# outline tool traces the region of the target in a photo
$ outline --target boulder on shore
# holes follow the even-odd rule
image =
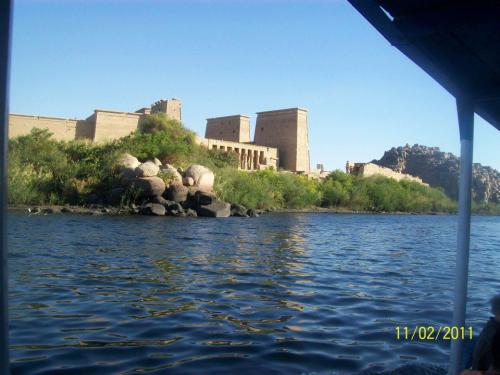
[[[147,162],[140,164],[135,170],[137,177],[153,177],[157,175],[159,171],[159,166],[155,164],[155,163],[151,161],[147,161]]]
[[[196,205],[193,199],[192,199],[190,194],[188,194],[188,199],[182,202],[181,203],[181,204],[184,210],[191,209],[196,209]]]
[[[161,161],[157,158],[156,157],[153,159],[153,163],[159,167],[162,165]]]
[[[139,212],[144,215],[163,216],[165,215],[166,211],[165,207],[161,204],[155,203],[148,203],[140,207]]]
[[[125,191],[125,187],[117,187],[110,190],[106,193],[106,202],[109,204],[113,206],[119,205],[121,202],[122,196]]]
[[[230,204],[225,202],[220,201],[216,201],[210,204],[198,207],[196,211],[198,216],[205,217],[230,217]]]
[[[165,189],[165,183],[161,178],[157,177],[139,177],[134,179],[131,186],[134,188],[141,190],[143,196],[149,197],[160,196],[164,193]]]
[[[154,196],[151,200],[152,203],[156,203],[161,204],[166,207],[171,203],[171,202],[167,200],[161,196]]]
[[[170,204],[167,209],[169,214],[173,216],[185,216],[185,213],[183,208],[179,203],[173,202],[175,203]]]
[[[231,204],[231,216],[242,217],[248,217],[247,210],[247,208],[241,205],[237,204]]]
[[[202,190],[210,191],[213,189],[214,181],[215,177],[213,172],[209,169],[203,166],[194,164],[189,167],[184,173],[184,177],[191,177],[194,181],[194,185],[198,187]]]
[[[127,168],[134,169],[138,167],[141,164],[139,160],[135,157],[127,153],[125,153],[118,159],[118,163],[121,168],[123,169]]]
[[[181,175],[175,167],[169,164],[165,164],[167,165],[161,166],[163,167],[159,170],[163,173],[167,173],[172,175],[174,179],[174,181],[182,182],[182,180],[183,180]]]
[[[216,195],[213,193],[201,190],[199,190],[195,192],[194,197],[194,201],[196,205],[197,206],[208,205],[214,203],[217,199]]]
[[[194,179],[191,177],[185,177],[181,179],[183,180],[182,181],[184,186],[188,186],[189,187],[194,185]]]
[[[172,201],[168,201],[170,202],[167,207],[168,211],[183,211],[183,208],[181,204],[177,202]]]
[[[136,175],[135,168],[131,168],[127,167],[126,168],[122,168],[120,175],[121,177],[121,181],[122,185],[126,186],[130,184],[136,177]]]
[[[174,182],[168,188],[165,193],[165,195],[167,199],[178,203],[182,202],[186,200],[188,195],[189,189],[181,184],[182,183]]]
[[[259,217],[260,213],[259,211],[252,209],[248,209],[247,214],[250,217]]]

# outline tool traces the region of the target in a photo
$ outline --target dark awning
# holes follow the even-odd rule
[[[500,1],[495,0],[348,0],[385,38],[430,75],[455,97],[469,97],[474,103],[474,111],[500,131]]]
[[[471,213],[471,186],[472,180],[474,111],[500,131],[500,0],[348,0],[388,41],[407,56],[456,97],[461,147],[459,190],[459,213],[457,229],[457,241],[454,308],[452,326],[464,327],[466,315]],[[462,355],[463,341],[459,339],[451,342],[450,365],[448,371],[448,375],[458,375],[463,368]]]

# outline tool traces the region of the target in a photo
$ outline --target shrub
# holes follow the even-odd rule
[[[223,199],[229,202],[241,204],[249,208],[267,208],[277,205],[276,193],[272,188],[269,181],[263,178],[260,172],[252,173],[237,170],[230,168],[220,170],[216,175],[215,184],[216,193]]]
[[[226,168],[216,175],[216,181],[215,188],[218,194],[224,199],[230,202],[241,204],[249,208],[257,208],[261,209],[272,208],[301,208],[313,206],[319,204],[321,194],[318,188],[318,182],[313,180],[308,180],[306,176],[301,176],[289,173],[278,172],[270,170],[249,172]]]
[[[219,169],[238,165],[234,156],[220,151],[210,151],[194,143],[193,133],[183,128],[179,122],[158,117],[167,123],[165,130],[148,133],[135,132],[129,136],[103,144],[97,144],[81,140],[62,142],[54,141],[47,130],[33,129],[30,134],[9,140],[8,191],[9,204],[79,204],[85,202],[89,194],[105,195],[108,190],[116,186],[119,180],[119,171],[116,167],[120,155],[127,152],[144,161],[158,157],[161,161],[184,167],[194,163],[204,165],[215,171]],[[161,176],[168,182],[172,176]]]
[[[73,184],[76,172],[73,163],[61,149],[60,143],[50,139],[51,134],[46,130],[35,129],[28,135],[22,136],[10,141],[8,149],[9,154],[8,175],[9,203],[61,203],[67,201],[75,202],[77,198],[76,188]]]
[[[192,164],[198,164],[203,165],[216,172],[220,169],[223,169],[229,167],[236,169],[239,164],[235,153],[229,152],[225,152],[221,150],[209,150],[205,147],[195,144],[191,148],[191,152],[178,164],[185,168]]]
[[[473,202],[472,207],[473,212],[480,214],[491,215],[500,215],[500,205],[499,203],[489,202],[480,202],[482,203]]]
[[[234,153],[227,153],[220,150],[209,150],[195,143],[193,133],[185,129],[182,124],[161,114],[145,116],[141,126],[141,130],[124,138],[103,144],[95,144],[84,141],[59,142],[50,138],[50,133],[46,130],[33,129],[30,134],[9,140],[8,181],[8,199],[10,204],[83,203],[89,194],[103,195],[118,183],[119,177],[117,166],[118,156],[127,152],[144,161],[158,157],[163,163],[167,162],[184,168],[192,164],[201,164],[213,170],[216,176],[215,189],[219,196],[228,202],[241,204],[249,208],[301,208],[319,205],[329,207],[378,212],[384,211],[421,212],[456,212],[456,203],[447,197],[442,190],[432,188],[407,180],[398,181],[380,176],[358,178],[338,170],[333,172],[323,181],[310,180],[305,176],[271,170],[249,172],[237,170],[238,161]],[[500,213],[500,205],[482,203],[474,206],[475,212],[490,213]],[[137,192],[130,190],[123,197],[127,202],[136,200]],[[174,177],[168,174],[159,174],[167,184]]]
[[[194,139],[194,133],[193,133],[185,128],[182,123],[174,119],[170,118],[164,113],[155,113],[143,116],[139,123],[139,132],[142,134],[147,134],[166,133],[173,140],[179,140],[186,137]]]
[[[323,204],[332,207],[340,207],[367,211],[384,212],[452,212],[456,210],[456,204],[444,194],[442,190],[431,188],[409,180],[397,181],[391,178],[380,176],[373,176],[365,178],[358,178],[336,170],[326,178],[322,186]]]
[[[167,132],[156,132],[158,133],[147,134],[135,133],[129,136],[123,138],[117,141],[117,147],[124,152],[128,152],[143,161],[150,160],[156,157],[163,163],[177,164],[180,161],[187,157],[191,150],[191,144],[184,140],[175,140]]]
[[[338,181],[330,180],[325,180],[321,186],[322,197],[322,201],[321,205],[328,207],[347,207],[349,204],[351,192],[348,188]]]

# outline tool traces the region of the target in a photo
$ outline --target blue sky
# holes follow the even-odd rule
[[[418,143],[459,154],[458,130],[454,100],[450,95],[383,38],[346,1],[328,0],[288,1],[284,0],[211,1],[192,0],[16,0],[14,10],[10,112],[85,119],[96,108],[134,111],[161,98],[179,97],[183,104],[183,120],[188,127],[203,136],[206,118],[241,113],[250,115],[254,126],[256,111],[300,106],[309,109],[309,138],[311,150],[311,165],[321,162],[329,169],[344,168],[346,160],[367,161],[380,157],[389,147]],[[500,132],[476,116],[475,161],[500,169]]]

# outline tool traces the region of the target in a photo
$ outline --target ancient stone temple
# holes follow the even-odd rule
[[[308,173],[310,170],[310,161],[308,137],[308,131],[307,110],[300,108],[290,108],[257,113],[257,120],[255,129],[254,144],[263,145],[277,148],[279,151],[279,166],[284,169],[295,172],[303,172]]]
[[[285,109],[262,112],[257,113],[254,141],[250,143],[250,122],[248,116],[240,115],[227,116],[207,119],[207,123],[204,144],[211,149],[219,149],[236,152],[240,161],[240,168],[247,170],[261,169],[271,167],[284,169],[294,172],[309,174],[310,170],[308,135],[307,110],[300,108]]]
[[[239,161],[239,168],[243,170],[260,170],[270,168],[287,170],[308,175],[320,176],[327,172],[310,170],[307,110],[300,108],[289,108],[257,113],[254,141],[250,139],[250,117],[240,114],[207,119],[205,137],[197,142],[208,149],[234,153]],[[101,143],[127,136],[137,130],[141,119],[148,114],[163,113],[170,118],[182,121],[181,100],[174,98],[167,100],[163,99],[133,112],[97,109],[86,119],[68,119],[33,115],[9,114],[9,138],[27,134],[34,128],[47,129],[52,133],[54,139],[66,141],[77,139],[84,139]]]
[[[66,141],[77,139],[87,139],[96,142],[104,142],[123,137],[128,135],[137,129],[141,118],[147,114],[160,112],[164,113],[169,117],[181,122],[181,103],[179,99],[174,98],[167,100],[163,99],[156,102],[149,107],[142,108],[134,112],[129,112],[101,109],[95,109],[93,114],[83,120],[52,117],[33,115],[9,114],[9,138],[27,134],[34,128],[47,129],[53,134],[53,138]]]
[[[278,169],[278,150],[275,148],[257,145],[250,143],[233,142],[229,141],[206,138],[201,140],[200,139],[200,144],[211,150],[219,150],[234,153],[239,161],[239,168],[243,170],[260,170],[270,168]]]
[[[235,142],[250,143],[250,120],[248,116],[242,115],[234,115],[232,116],[227,116],[207,119],[205,138],[224,140]]]

